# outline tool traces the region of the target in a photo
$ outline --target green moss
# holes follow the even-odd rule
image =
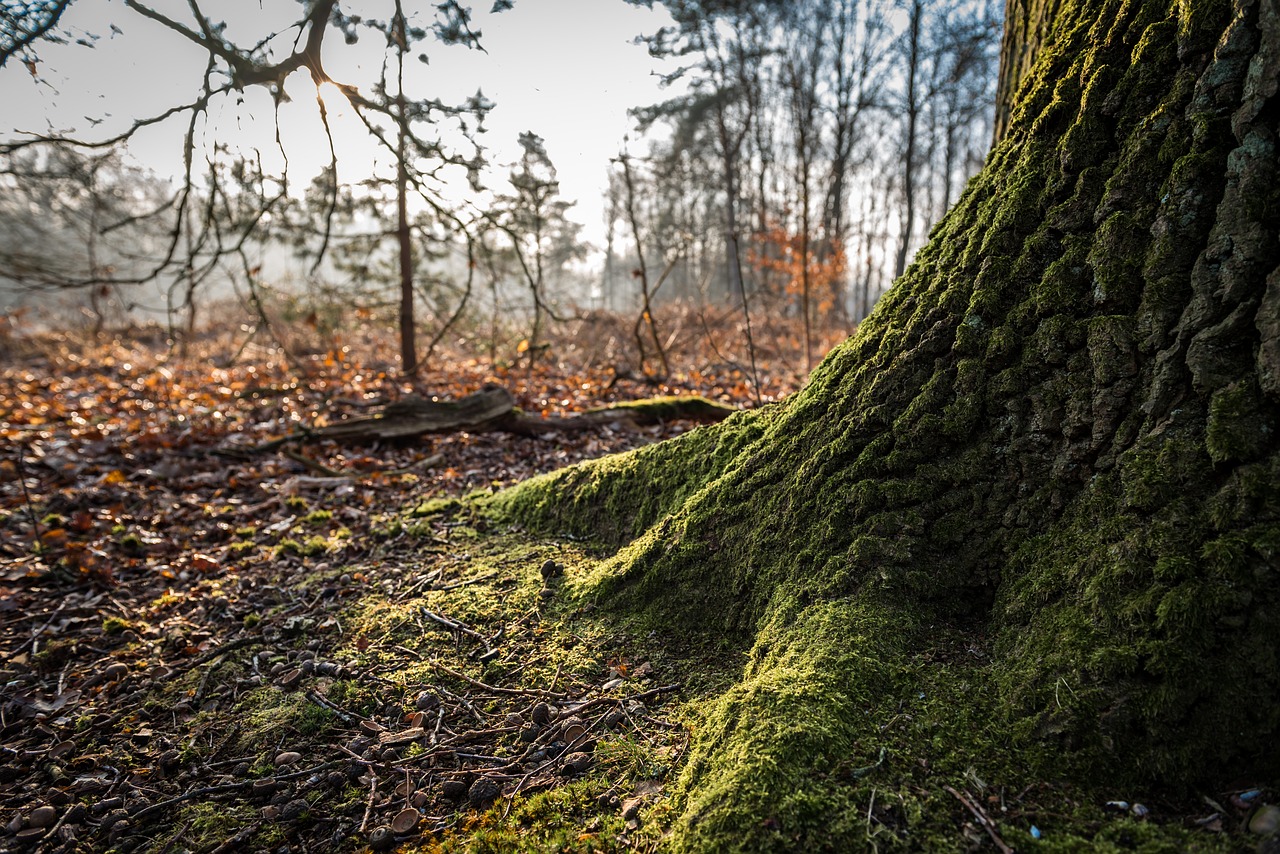
[[[113,616],[105,618],[102,624],[102,629],[104,634],[111,635],[119,634],[125,631],[134,629],[134,624],[128,620],[118,617]]]

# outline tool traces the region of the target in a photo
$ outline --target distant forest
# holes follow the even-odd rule
[[[662,369],[661,308],[674,305],[719,306],[744,318],[786,317],[802,329],[804,362],[815,360],[819,331],[851,327],[869,311],[983,161],[992,133],[1002,9],[994,0],[807,0],[738,2],[664,1],[673,23],[657,32],[638,34],[669,79],[671,99],[633,108],[634,130],[600,172],[608,209],[605,246],[588,247],[558,184],[555,166],[536,130],[521,137],[522,159],[506,174],[495,174],[471,131],[494,106],[480,97],[452,106],[411,91],[412,58],[427,44],[483,44],[465,8],[445,2],[431,22],[418,21],[390,2],[383,21],[344,13],[333,1],[307,4],[297,32],[340,31],[347,40],[386,38],[382,78],[359,92],[334,80],[396,167],[349,182],[335,180],[337,163],[300,189],[265,163],[188,131],[186,173],[174,182],[159,180],[129,155],[129,136],[156,119],[144,116],[116,138],[18,135],[0,144],[0,302],[10,326],[86,324],[98,330],[152,319],[176,341],[228,316],[228,305],[260,325],[301,319],[334,329],[353,316],[400,323],[407,368],[445,336],[493,344],[500,328],[534,350],[557,322],[601,311],[636,317],[636,358],[646,371]],[[329,78],[303,44],[284,57],[251,45],[216,44],[191,25],[163,19],[193,52],[208,51],[211,70],[196,103],[173,106],[174,121],[203,119],[209,103],[260,84],[280,98],[286,71],[307,66],[317,81]],[[32,25],[5,13],[0,50],[9,72],[26,62],[35,74],[39,39],[24,37]],[[67,3],[46,2],[49,29],[40,37],[58,39],[58,15]],[[490,191],[459,204],[467,180]],[[454,182],[446,194],[436,189],[436,179]]]

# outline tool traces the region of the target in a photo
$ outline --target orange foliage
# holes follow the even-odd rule
[[[803,234],[790,232],[782,225],[774,224],[765,232],[754,237],[748,252],[748,261],[754,269],[765,275],[776,274],[784,280],[783,293],[799,296],[804,284],[806,247],[810,299],[813,306],[821,313],[830,311],[834,306],[835,287],[845,275],[847,266],[844,248],[840,243],[813,236],[809,238],[807,248]]]

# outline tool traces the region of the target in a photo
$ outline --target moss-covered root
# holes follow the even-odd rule
[[[1241,850],[1240,840],[1161,822],[1139,822],[1105,810],[1108,798],[1145,798],[1150,789],[1120,787],[1113,778],[1093,778],[1082,785],[1063,782],[1078,777],[1080,769],[1047,742],[1014,747],[995,668],[979,634],[948,628],[863,595],[773,612],[758,637],[743,679],[709,705],[697,727],[694,752],[679,781],[676,806],[683,811],[669,840],[675,852],[850,851],[970,851],[989,842],[966,801],[986,808],[994,834],[1016,850],[1114,852],[1138,850],[1160,852]],[[1070,687],[1057,686],[1062,704],[1071,704]]]
[[[905,664],[904,641],[912,628],[897,617],[847,598],[815,605],[799,614],[778,613],[760,635],[744,678],[715,702],[699,726],[695,752],[680,781],[684,812],[676,829],[676,851],[707,851],[728,844],[743,852],[810,847],[849,850],[864,839],[866,825],[858,816],[866,807],[851,771],[873,765],[888,741],[882,730],[913,689]]]

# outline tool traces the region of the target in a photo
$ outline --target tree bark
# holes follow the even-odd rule
[[[693,644],[708,636],[741,650],[747,663],[702,714],[677,792],[676,850],[863,848],[873,828],[906,846],[929,844],[911,824],[957,808],[943,787],[971,788],[974,773],[1007,793],[1065,784],[1077,803],[1103,803],[1115,791],[1227,791],[1230,779],[1267,780],[1280,773],[1280,584],[1280,139],[1280,11],[1274,1],[1011,0],[997,148],[913,264],[854,336],[818,366],[807,388],[782,405],[748,413],[615,462],[579,466],[494,497],[492,511],[538,529],[631,544],[581,582],[584,594]],[[1084,819],[1061,830],[1064,846],[1102,844],[1108,831]]]

